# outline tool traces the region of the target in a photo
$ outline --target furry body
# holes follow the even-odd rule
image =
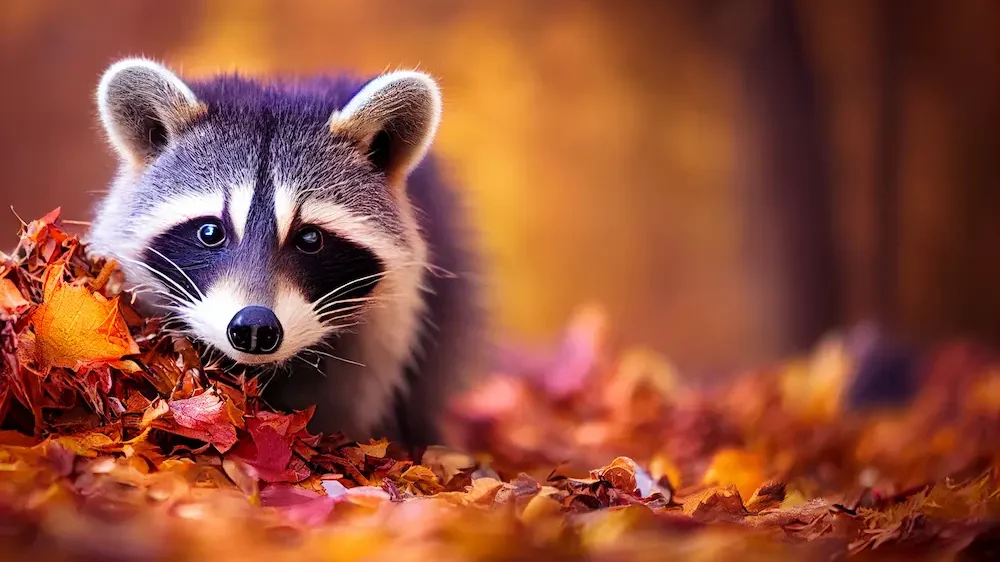
[[[176,317],[182,331],[236,361],[268,374],[265,400],[280,408],[316,407],[311,430],[343,431],[356,440],[381,434],[417,447],[439,441],[438,418],[446,401],[478,367],[481,330],[474,276],[475,262],[461,204],[427,154],[441,112],[436,84],[424,74],[400,72],[365,80],[342,77],[263,82],[232,76],[187,83],[155,62],[129,58],[110,67],[97,91],[102,120],[121,162],[118,176],[98,210],[87,240],[91,251],[120,260],[130,281],[153,288],[145,306]],[[272,334],[281,343],[264,351],[234,336],[234,324],[246,306],[264,310],[276,321],[275,331],[252,321],[252,334]]]

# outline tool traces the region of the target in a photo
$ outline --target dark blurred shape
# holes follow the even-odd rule
[[[858,364],[847,394],[847,409],[853,412],[876,409],[901,407],[907,405],[921,389],[918,374],[919,354],[911,348],[894,341],[873,325],[863,325],[853,330],[848,336],[848,345]]]
[[[795,0],[769,0],[758,3],[756,16],[745,41],[737,42],[741,98],[745,123],[738,135],[739,166],[736,170],[738,189],[746,212],[745,241],[751,275],[761,276],[769,290],[781,296],[769,301],[780,331],[776,352],[783,354],[801,352],[814,345],[823,334],[841,324],[841,272],[835,246],[836,234],[830,209],[834,208],[826,118],[816,82],[816,71],[808,56]]]
[[[983,562],[1000,560],[1000,523],[992,522],[964,548],[955,557],[955,562]]]

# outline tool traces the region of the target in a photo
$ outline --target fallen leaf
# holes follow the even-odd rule
[[[750,496],[765,480],[763,459],[757,454],[735,449],[727,448],[718,451],[713,457],[709,466],[705,471],[702,482],[707,485],[726,487],[732,485],[743,495]]]
[[[720,487],[712,488],[684,502],[682,510],[696,520],[704,523],[735,522],[741,521],[747,514],[739,492],[734,486],[724,488]]]
[[[177,425],[162,423],[162,418],[152,422],[154,426],[175,433],[214,445],[220,452],[224,453],[237,443],[236,430],[229,419],[223,399],[214,392],[205,392],[195,397],[167,402],[168,407]]]
[[[750,498],[745,503],[746,510],[752,513],[758,513],[766,509],[776,508],[782,504],[786,498],[785,489],[785,483],[777,481],[772,481],[766,483],[756,490]]]
[[[419,465],[414,465],[407,469],[400,477],[410,488],[425,494],[432,494],[440,491],[443,487],[438,480],[437,476],[430,468]]]
[[[23,297],[20,291],[14,283],[9,278],[0,278],[0,320],[5,320],[16,319],[30,308],[31,303]]]
[[[35,335],[35,361],[38,369],[43,375],[55,367],[64,367],[76,370],[88,365],[98,365],[110,363],[118,365],[124,356],[139,353],[139,347],[133,339],[119,311],[117,298],[109,301],[83,287],[70,285],[62,281],[66,266],[57,263],[49,268],[44,279],[44,301],[29,316]]]
[[[255,418],[248,420],[247,427],[252,440],[243,444],[238,450],[234,451],[234,456],[243,460],[250,466],[254,468],[259,477],[266,482],[296,482],[308,476],[308,472],[301,474],[289,468],[292,457],[292,437],[281,434],[272,423],[264,422]],[[288,430],[288,425],[278,425],[284,429]]]
[[[383,458],[386,454],[389,443],[387,439],[382,438],[378,440],[370,440],[369,444],[363,444],[359,443],[358,446],[366,455],[376,458]]]

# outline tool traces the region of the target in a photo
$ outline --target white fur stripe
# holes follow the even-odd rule
[[[157,204],[151,209],[143,220],[134,222],[133,231],[130,241],[138,246],[133,248],[132,255],[137,255],[149,244],[152,239],[173,227],[193,219],[204,216],[221,217],[224,206],[224,193],[218,192],[184,194],[176,196]]]
[[[186,309],[185,319],[198,338],[216,348],[224,351],[231,357],[237,360],[243,359],[244,354],[237,352],[228,341],[227,328],[230,321],[238,311],[250,304],[250,300],[240,283],[228,276],[217,279],[205,292],[205,298],[196,302]],[[247,356],[252,360],[255,356]]]
[[[295,195],[292,189],[285,186],[280,185],[275,188],[275,196],[274,205],[277,230],[278,245],[283,244],[289,233],[295,214]]]
[[[234,235],[237,240],[241,240],[244,234],[254,192],[254,188],[251,185],[241,185],[233,186],[230,191],[229,208],[230,219],[235,230]]]
[[[345,239],[370,250],[379,258],[386,261],[392,267],[400,267],[404,265],[405,255],[394,243],[376,224],[372,224],[367,217],[353,214],[343,206],[332,202],[309,199],[303,202],[299,211],[299,218],[303,223],[316,225],[329,231]]]

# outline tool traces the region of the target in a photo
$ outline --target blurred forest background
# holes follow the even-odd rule
[[[371,73],[415,65],[440,77],[447,103],[437,148],[473,209],[487,255],[500,333],[539,343],[555,336],[576,305],[592,301],[605,305],[619,339],[664,351],[682,367],[710,373],[802,350],[828,329],[873,318],[915,344],[963,334],[1000,344],[1000,196],[998,91],[1000,3],[994,0],[669,0],[505,0],[216,0],[108,0],[101,2],[4,0],[0,8],[0,149],[3,202],[28,220],[61,204],[66,218],[87,220],[115,165],[98,129],[92,95],[102,70],[116,57],[139,54],[158,58],[191,75],[239,68],[251,74],[324,72],[339,69]],[[19,223],[7,212],[0,214],[0,230],[12,246]]]

